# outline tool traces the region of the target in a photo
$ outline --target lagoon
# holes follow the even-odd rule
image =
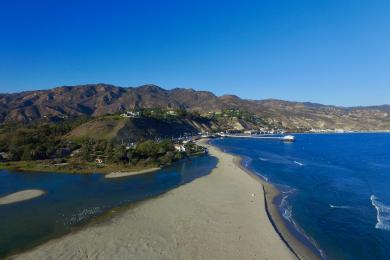
[[[101,174],[78,174],[48,173],[0,171],[0,197],[22,190],[31,189],[39,189],[44,190],[46,194],[37,198],[12,204],[0,205],[0,257],[28,249],[49,239],[63,235],[87,223],[93,218],[109,212],[118,207],[124,206],[159,195],[181,185],[208,174],[216,165],[217,159],[210,156],[202,156],[182,160],[170,166],[156,172],[114,179],[107,179]]]

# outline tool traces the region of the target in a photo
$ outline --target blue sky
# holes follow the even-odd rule
[[[390,1],[321,0],[205,1],[200,0],[194,1],[130,1],[26,0],[0,1],[0,92],[16,92],[26,90],[51,88],[56,86],[103,82],[121,86],[136,86],[152,82],[165,88],[186,87],[202,90],[208,90],[220,95],[228,93],[251,99],[275,98],[299,101],[308,101],[347,106],[360,105],[390,104]]]

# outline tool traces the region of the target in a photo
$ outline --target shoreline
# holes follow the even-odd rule
[[[279,190],[271,183],[264,180],[260,177],[256,175],[244,166],[243,167],[242,162],[243,158],[238,155],[232,154],[222,151],[216,146],[211,144],[209,139],[206,145],[212,146],[219,150],[223,153],[229,154],[234,157],[233,161],[236,166],[246,173],[253,179],[261,184],[264,197],[264,202],[265,210],[270,221],[275,231],[283,242],[295,256],[299,259],[321,259],[321,256],[317,254],[295,236],[287,225],[280,213],[278,207],[275,202],[281,194]],[[310,241],[307,242],[311,243]]]
[[[22,254],[16,255],[10,258],[34,259],[51,258],[126,258],[131,257],[137,259],[170,259],[174,258],[185,259],[232,259],[296,259],[295,255],[291,252],[276,232],[265,211],[265,202],[260,182],[253,181],[252,177],[245,173],[233,162],[234,156],[220,151],[215,147],[210,147],[210,154],[218,158],[218,164],[209,174],[159,196],[135,205],[130,205],[126,209],[102,222],[97,220],[94,224],[86,226],[75,232],[50,241]]]
[[[281,195],[280,191],[272,184],[264,180],[260,177],[256,175],[246,168],[241,163],[243,159],[237,155],[232,155],[236,157],[236,158],[234,163],[240,168],[248,174],[254,179],[262,184],[263,191],[264,195],[265,205],[265,209],[271,223],[281,239],[294,254],[299,259],[321,259],[321,256],[317,254],[311,249],[301,241],[293,234],[283,218],[275,202]],[[308,243],[312,243],[309,240]]]

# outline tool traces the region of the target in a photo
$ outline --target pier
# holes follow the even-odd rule
[[[295,142],[295,137],[291,135],[281,136],[272,136],[248,135],[240,135],[226,134],[221,137],[236,138],[246,138],[261,139],[277,141],[290,142]]]

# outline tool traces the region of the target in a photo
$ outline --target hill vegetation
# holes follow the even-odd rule
[[[200,116],[176,110],[173,115],[159,109],[153,110],[143,110],[137,118],[128,118],[115,114],[91,118],[66,119],[58,122],[42,122],[27,124],[23,123],[13,124],[3,124],[0,129],[0,158],[3,162],[0,166],[4,168],[15,168],[23,170],[87,172],[106,172],[127,169],[133,170],[140,168],[165,166],[187,156],[205,153],[204,149],[190,142],[180,146],[179,150],[175,148],[174,143],[182,143],[176,138],[181,134],[191,135],[197,133],[197,129],[189,122]],[[202,119],[198,119],[200,124]]]
[[[178,89],[166,90],[154,85],[146,85],[134,88],[125,88],[104,84],[91,84],[79,86],[64,86],[48,90],[32,91],[10,94],[0,94],[0,123],[21,122],[51,122],[80,116],[97,117],[136,109],[155,108],[179,110],[197,113],[206,117],[210,113],[220,113],[227,110],[234,110],[245,111],[255,116],[262,121],[264,125],[281,128],[292,131],[307,131],[313,129],[319,130],[330,129],[338,129],[359,131],[376,130],[390,130],[390,106],[360,107],[347,108],[308,103],[292,102],[277,100],[245,100],[233,95],[217,96],[210,92],[204,91],[196,91],[192,89]],[[230,117],[229,120],[218,120],[222,125],[215,128],[225,125],[241,127],[248,129],[259,124],[245,118],[234,118]]]
[[[123,88],[102,84],[71,87],[61,87],[49,90],[35,91],[0,95],[0,158],[3,162],[0,166],[8,168],[84,172],[98,171],[102,172],[126,168],[132,169],[167,165],[183,157],[204,152],[201,148],[190,142],[183,145],[182,141],[201,132],[212,133],[223,131],[243,131],[248,130],[262,132],[287,131],[316,131],[341,129],[346,130],[390,130],[390,106],[346,108],[309,103],[290,102],[277,100],[246,100],[230,95],[218,97],[209,92],[186,89],[165,90],[152,84],[135,88]]]

